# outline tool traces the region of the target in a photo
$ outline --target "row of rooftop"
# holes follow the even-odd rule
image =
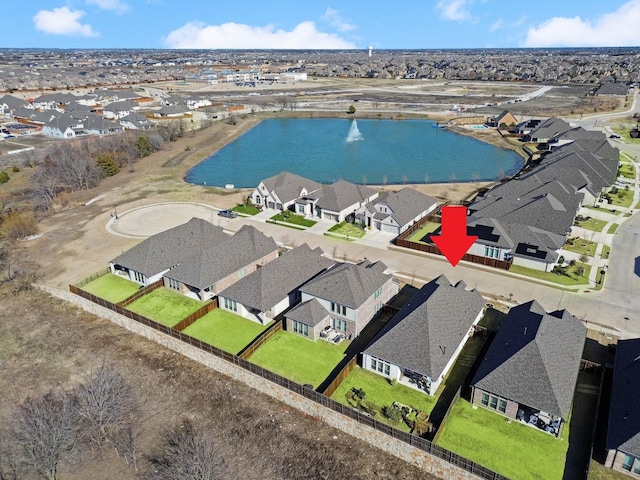
[[[637,48],[606,48],[602,49],[494,50],[376,50],[371,57],[366,51],[261,51],[93,50],[32,50],[0,49],[0,91],[73,88],[104,85],[120,85],[191,79],[209,79],[224,69],[250,72],[257,69],[261,74],[281,74],[292,70],[309,76],[326,77],[360,77],[514,81],[590,84],[613,82],[631,83],[640,81],[640,59]]]

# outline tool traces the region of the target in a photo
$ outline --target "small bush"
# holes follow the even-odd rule
[[[18,166],[14,165],[12,168],[12,172],[16,173],[20,172],[20,168]]]
[[[396,408],[389,406],[385,406],[384,409],[384,415],[393,423],[399,423],[403,418],[402,411]]]
[[[7,183],[9,180],[9,176],[7,172],[6,171],[2,171],[1,173],[0,171],[0,183]]]

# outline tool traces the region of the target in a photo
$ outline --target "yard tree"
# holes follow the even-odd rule
[[[348,109],[348,113],[350,114],[354,114],[356,112],[356,108],[352,105],[350,105]]]
[[[589,259],[589,256],[585,253],[584,253],[580,255],[579,260],[582,263],[587,263]]]

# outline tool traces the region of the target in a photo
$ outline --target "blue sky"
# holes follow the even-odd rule
[[[0,40],[0,47],[104,48],[364,48],[370,45],[377,49],[479,48],[625,46],[640,46],[640,0],[534,0],[530,1],[498,0],[353,0],[346,1],[288,0],[177,0],[34,0],[25,2],[14,1],[3,9],[3,33]]]

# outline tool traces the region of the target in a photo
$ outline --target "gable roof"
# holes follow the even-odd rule
[[[383,328],[363,352],[436,380],[441,374],[457,348],[466,338],[472,324],[484,307],[484,298],[475,290],[467,290],[463,281],[453,286],[445,276],[441,276],[424,285]]]
[[[323,256],[321,248],[312,249],[305,243],[273,260],[249,275],[241,279],[220,293],[221,296],[237,301],[246,307],[256,309],[262,312],[269,310],[303,284],[323,271],[331,267],[335,262]]]
[[[376,205],[381,204],[385,204],[393,211],[389,215],[401,226],[405,225],[437,203],[435,199],[412,188],[406,187],[396,192],[386,191],[367,204],[369,211],[373,213],[376,211]]]
[[[286,203],[297,199],[304,188],[308,193],[314,192],[322,188],[321,184],[301,176],[286,171],[282,171],[277,175],[261,180],[269,193],[274,193],[279,198],[281,202]]]
[[[132,248],[113,259],[111,263],[123,266],[132,270],[142,273],[148,277],[155,275],[178,264],[183,260],[203,249],[223,242],[229,238],[220,226],[215,226],[204,220],[194,217],[186,223],[151,236]]]
[[[257,261],[269,253],[277,251],[278,248],[274,239],[266,236],[254,227],[246,224],[232,236],[221,242],[207,248],[203,248],[192,256],[183,260],[180,264],[164,276],[178,281],[184,284],[201,290],[212,285],[216,282],[252,263]]]
[[[640,398],[640,337],[635,339],[623,340],[618,341],[614,368],[606,448],[619,450],[635,456],[640,456],[640,411],[638,407],[638,398]]]
[[[511,308],[498,331],[473,380],[472,384],[483,390],[542,411],[567,419],[571,408],[586,336],[586,329],[578,319],[564,310],[547,313],[536,300]]]
[[[355,184],[342,180],[340,180],[330,185],[325,187],[321,190],[316,192],[310,196],[317,199],[316,205],[322,209],[337,212],[344,210],[356,204],[360,205],[363,202],[367,200],[373,195],[377,193],[377,191],[368,187]]]
[[[14,96],[9,94],[0,97],[0,105],[6,104],[10,110],[14,110],[21,106],[25,106],[29,103],[27,101]]]
[[[314,327],[324,320],[330,314],[315,297],[313,299],[303,302],[291,309],[286,315],[287,318],[298,321],[307,325]]]
[[[351,308],[356,309],[378,289],[386,283],[391,277],[383,272],[388,268],[380,261],[373,263],[366,260],[356,265],[352,264],[341,264],[323,273],[306,284],[300,290],[301,292],[333,302],[341,304]]]

